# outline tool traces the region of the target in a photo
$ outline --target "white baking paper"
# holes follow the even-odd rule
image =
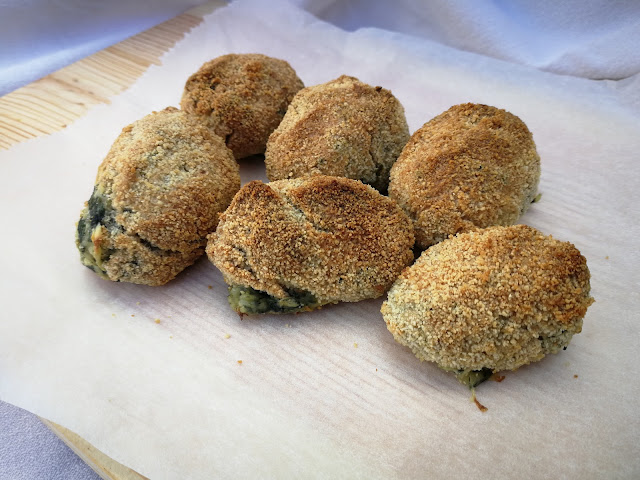
[[[638,359],[640,262],[638,257],[640,114],[620,99],[638,93],[626,86],[553,75],[374,29],[345,33],[281,2],[238,1],[213,13],[124,94],[97,108],[63,132],[22,144],[0,154],[1,257],[0,398],[72,429],[107,454],[151,479],[176,478],[633,478],[640,476]],[[582,334],[575,336],[568,350],[506,375],[502,383],[487,382],[477,389],[478,398],[489,410],[482,414],[470,400],[469,390],[433,365],[419,362],[388,333],[378,309],[383,299],[327,307],[320,311],[290,316],[238,317],[226,304],[226,288],[218,271],[204,258],[163,288],[105,282],[80,264],[74,242],[75,224],[84,201],[90,196],[97,166],[122,127],[154,110],[178,104],[184,82],[204,61],[228,52],[259,52],[289,60],[307,86],[348,74],[392,90],[404,105],[412,131],[453,104],[468,101],[497,105],[523,118],[533,133],[542,159],[541,198],[521,221],[575,244],[588,259],[596,303],[588,310]],[[266,177],[260,161],[243,163],[243,180]]]

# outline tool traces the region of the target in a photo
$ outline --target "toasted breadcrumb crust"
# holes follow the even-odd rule
[[[480,227],[513,224],[525,212],[536,196],[540,173],[540,160],[531,134],[526,125],[516,116],[504,110],[489,106],[469,103],[455,106],[428,122],[413,134],[391,171],[389,193],[413,220],[416,231],[416,245],[422,250],[452,235]]]
[[[259,54],[227,54],[207,62],[187,80],[181,102],[181,108],[185,111],[200,116],[215,133],[223,138],[237,159],[264,152],[268,137],[281,121],[293,97],[304,85],[290,65],[286,61]]]
[[[77,242],[82,254],[83,263],[110,280],[152,285],[160,285],[166,283],[203,254],[207,235],[216,228],[219,214],[227,207],[240,186],[239,168],[231,152],[220,138],[214,135],[195,118],[177,109],[170,107],[160,112],[155,112],[124,128],[99,167],[93,197],[83,211],[79,225]],[[96,201],[100,201],[100,209],[91,208]],[[91,241],[83,241],[90,235]]]
[[[390,170],[410,137],[403,107],[389,90],[368,85],[351,76],[342,76],[327,83],[305,88],[295,96],[280,126],[273,132],[268,141],[265,156],[268,177],[271,181],[299,177],[312,174],[322,174],[356,179],[373,186],[385,194],[387,190]]]
[[[420,360],[433,361],[446,370],[512,370],[538,360],[567,346],[572,336],[580,332],[585,313],[594,300],[590,296],[590,275],[585,259],[572,244],[556,240],[528,226],[516,225],[508,227],[496,226],[452,237],[426,250],[412,267],[406,268],[393,286],[381,310],[388,328],[398,342],[409,347]]]
[[[413,259],[412,247],[414,241],[411,222],[393,200],[381,195],[371,187],[350,179],[319,175],[301,179],[284,180],[268,183],[254,181],[243,186],[221,218],[217,231],[210,235],[207,250],[208,257],[221,270],[227,284],[247,286],[277,298],[286,298],[292,290],[310,292],[320,305],[342,301],[353,302],[381,296],[390,286],[405,266],[409,265]]]

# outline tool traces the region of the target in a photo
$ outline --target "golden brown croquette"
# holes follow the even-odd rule
[[[265,155],[268,178],[272,181],[314,174],[321,174],[345,177],[360,180],[386,194],[390,169],[410,137],[403,106],[388,90],[368,85],[353,77],[342,76],[335,80],[303,89],[295,96],[282,122],[269,138]]]
[[[230,288],[229,302],[240,313],[281,313],[309,310],[325,304],[357,301],[381,296],[391,285],[402,269],[413,261],[413,232],[410,220],[394,202],[371,187],[350,179],[320,175],[312,177],[264,183],[258,181],[250,182],[241,189],[221,218],[217,231],[210,236],[207,251],[209,258],[221,271]]]
[[[540,161],[531,133],[523,122],[513,114],[494,107],[467,103],[455,106],[428,122],[413,134],[391,171],[389,193],[413,220],[416,232],[416,246],[424,249],[454,234],[482,227],[513,224],[535,199],[540,173]]]
[[[454,371],[467,383],[476,374],[512,370],[565,348],[574,334],[580,333],[587,308],[594,301],[590,296],[590,275],[585,259],[572,243],[559,241],[524,224],[506,227],[499,226],[482,229],[452,237],[426,250],[411,268],[406,268],[393,286],[381,310],[388,328],[398,342],[409,347],[419,359],[434,362],[444,369]]]
[[[239,168],[232,154],[220,137],[213,134],[197,119],[177,109],[170,107],[160,112],[155,112],[124,128],[99,167],[93,193],[81,215],[76,234],[76,243],[80,251],[82,263],[103,277],[112,280],[151,285],[160,285],[166,283],[203,254],[207,236],[217,225],[219,213],[224,210],[240,187]]]
[[[223,138],[237,159],[264,152],[268,137],[280,123],[293,97],[304,85],[290,65],[286,61],[259,54],[227,54],[207,62],[187,80],[181,102],[181,108],[187,112],[200,116],[215,133]]]

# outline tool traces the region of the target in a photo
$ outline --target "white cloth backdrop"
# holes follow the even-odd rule
[[[640,61],[640,2],[576,1],[503,2],[485,1],[434,1],[398,0],[393,2],[356,0],[290,0],[320,18],[347,30],[374,27],[414,35],[416,44],[440,43],[459,49],[560,74],[597,79],[621,80],[611,84],[636,107],[640,105],[638,83]],[[176,15],[201,1],[196,0],[94,1],[69,0],[45,1],[10,1],[0,2],[0,94],[6,93],[76,60]],[[0,401],[0,479],[44,478],[69,479],[97,478],[33,416]]]
[[[6,0],[0,2],[0,96],[21,86],[36,80],[62,67],[176,16],[191,7],[205,2],[202,0]]]
[[[350,0],[293,0],[320,18],[349,30],[370,26],[409,34],[456,48],[560,74],[596,79],[623,79],[640,72],[640,2],[634,1],[578,0],[506,0],[502,1],[480,0],[402,0],[386,1]]]
[[[538,68],[556,73],[595,79],[623,79],[640,72],[640,1],[611,2],[606,0],[534,1],[520,0],[504,1],[476,0],[290,0],[320,18],[348,30],[366,27],[376,27],[405,33],[464,50]],[[201,0],[112,0],[107,2],[95,0],[6,0],[0,4],[0,95],[39,78],[61,67],[175,16],[190,7],[205,2]]]

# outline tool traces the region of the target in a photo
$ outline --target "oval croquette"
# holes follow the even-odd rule
[[[467,103],[455,106],[428,122],[414,133],[391,170],[388,194],[397,201],[414,222],[417,247],[424,249],[454,234],[488,226],[513,224],[527,209],[536,195],[540,172],[540,161],[531,133],[523,122],[513,114],[494,107]]]
[[[264,152],[269,136],[282,120],[293,97],[304,85],[292,68],[286,61],[259,54],[228,54],[216,58],[204,64],[186,82],[181,102],[181,108],[187,112],[197,115],[218,135],[222,137],[237,159]]]
[[[390,170],[409,138],[409,132],[402,105],[388,90],[368,85],[353,77],[342,76],[332,81],[302,89],[294,98],[282,122],[269,138],[265,155],[268,178],[272,181],[315,174],[338,176],[359,180],[374,187],[384,194],[387,190]]]
[[[371,187],[350,179],[320,175],[304,178],[264,183],[255,181],[243,186],[221,218],[217,231],[210,236],[207,252],[211,261],[219,268],[230,287],[229,301],[234,309],[242,313],[282,313],[309,310],[323,305],[342,301],[354,302],[383,295],[399,274],[413,259],[412,247],[414,239],[411,222],[395,203]]]
[[[219,215],[228,205],[240,186],[239,168],[231,152],[220,138],[212,133],[195,118],[177,109],[171,107],[159,112],[155,112],[124,128],[99,167],[93,193],[81,215],[76,232],[76,243],[81,254],[82,263],[101,276],[110,280],[152,285],[160,285],[166,283],[203,254],[207,235],[216,228]]]
[[[462,378],[500,371],[512,370],[565,348],[573,336],[581,331],[583,318],[593,300],[590,295],[590,276],[585,259],[572,244],[557,240],[523,224],[509,227],[496,226],[458,235],[427,249],[410,268],[405,269],[391,289],[381,310],[388,328],[398,342],[409,347],[419,359],[434,362],[444,369],[454,371]]]

